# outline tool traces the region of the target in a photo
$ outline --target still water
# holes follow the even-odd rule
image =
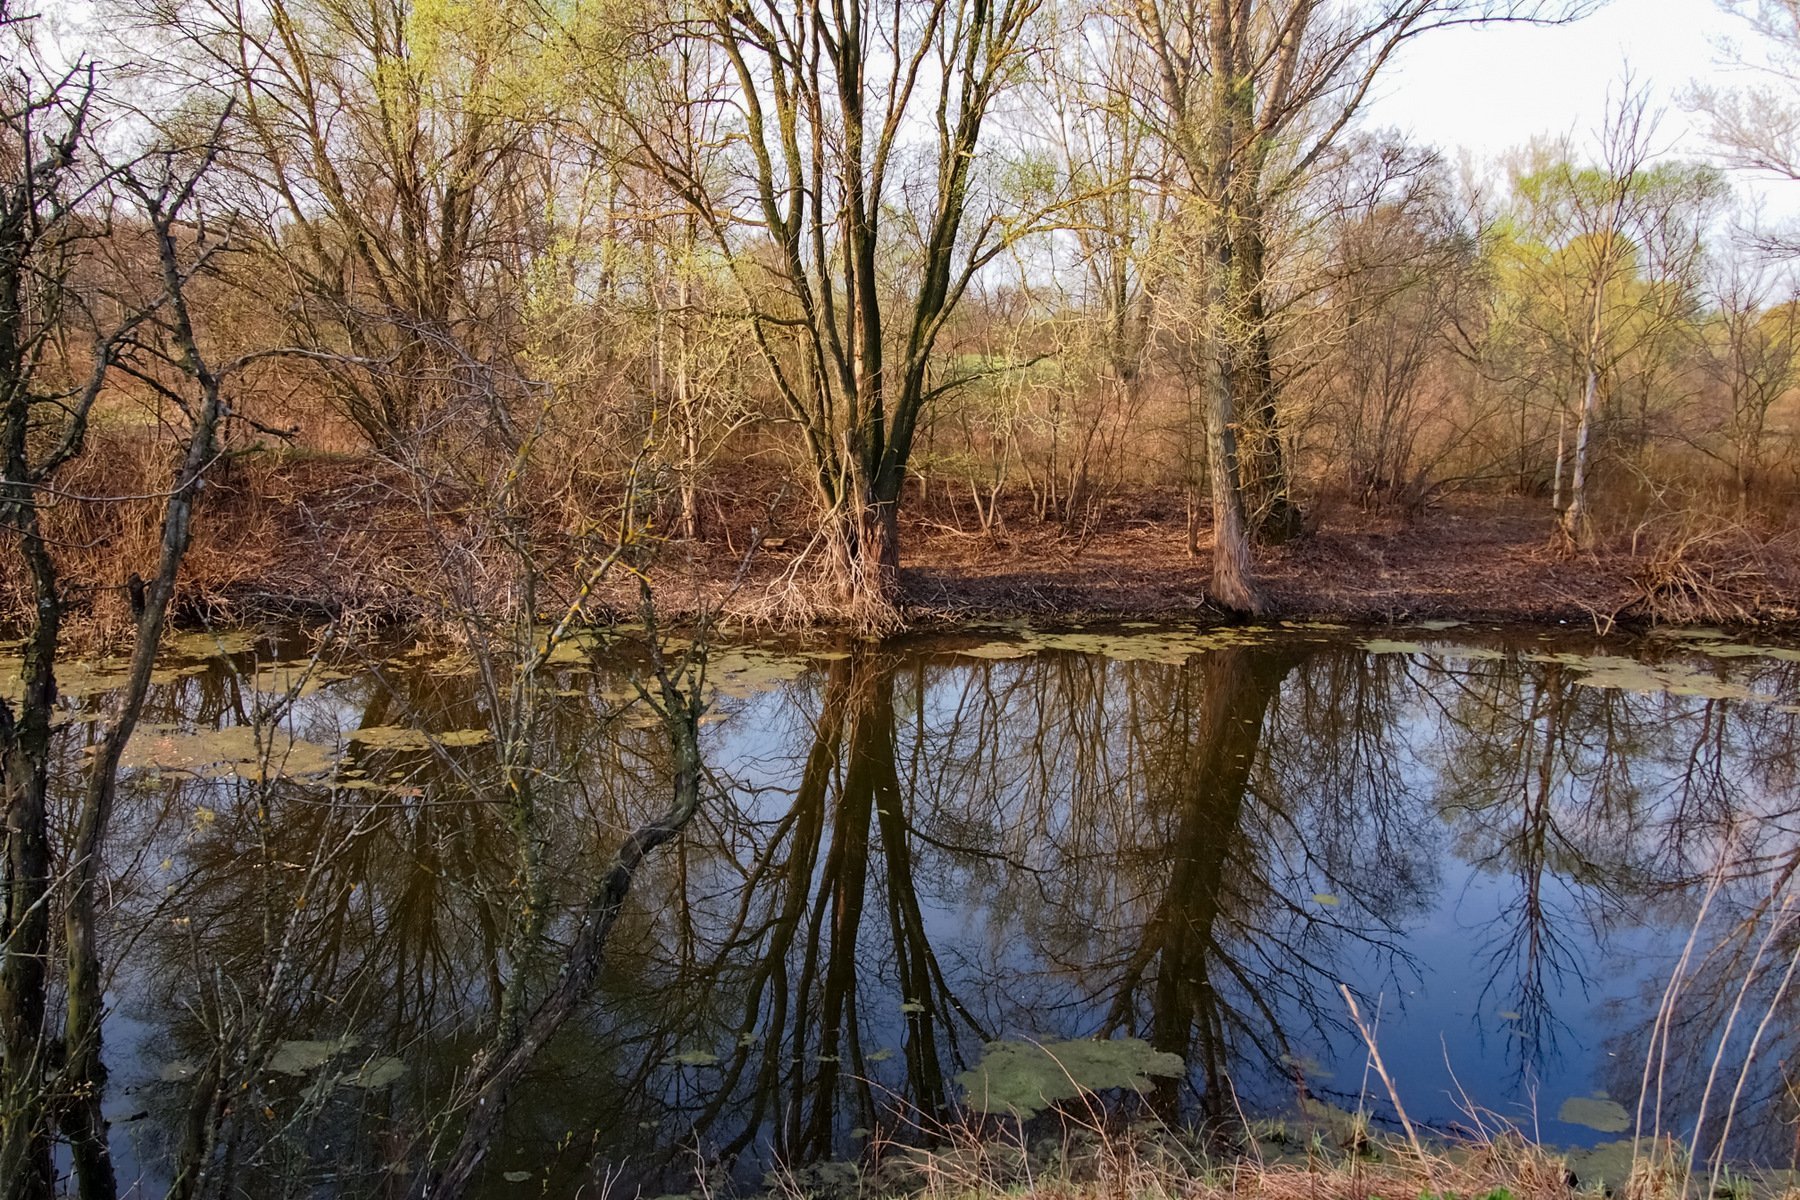
[[[1351,989],[1412,1119],[1448,1130],[1510,1120],[1545,1141],[1580,1147],[1631,1135],[1649,1055],[1660,1083],[1642,1119],[1691,1137],[1711,1073],[1710,1133],[1737,1089],[1730,1156],[1780,1166],[1792,1159],[1797,988],[1783,988],[1800,939],[1789,890],[1800,855],[1800,650],[1695,631],[1629,640],[1446,627],[1372,633],[1313,626],[1206,632],[1144,626],[1047,632],[1004,628],[905,639],[715,649],[703,745],[714,782],[700,817],[640,872],[594,997],[529,1075],[482,1177],[487,1195],[615,1177],[663,1188],[705,1161],[754,1179],[769,1162],[854,1157],[867,1141],[961,1112],[987,1043],[1137,1037],[1184,1064],[1134,1103],[1181,1121],[1289,1113],[1314,1103],[1392,1114],[1340,988]],[[158,1191],[193,1076],[217,1049],[253,1026],[279,1047],[222,1153],[256,1194],[366,1194],[421,1144],[448,1084],[492,1027],[503,980],[544,966],[514,959],[527,862],[542,871],[543,962],[553,964],[574,912],[626,832],[668,805],[671,755],[630,681],[642,660],[625,642],[558,656],[532,730],[496,728],[497,692],[467,653],[419,649],[329,656],[313,667],[293,638],[189,636],[165,667],[131,763],[111,863],[109,1052],[115,1139],[132,1171]],[[110,681],[103,665],[64,678],[71,775]],[[531,819],[494,793],[501,760],[529,763]]]

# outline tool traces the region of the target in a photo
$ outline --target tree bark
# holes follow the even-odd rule
[[[1236,615],[1255,616],[1264,614],[1269,606],[1255,579],[1248,526],[1239,476],[1237,431],[1229,370],[1221,365],[1210,382],[1205,417],[1205,427],[1213,522],[1213,553],[1210,589],[1214,602]]]
[[[1560,536],[1565,547],[1588,549],[1593,542],[1592,524],[1587,511],[1586,492],[1591,427],[1597,409],[1598,369],[1590,357],[1583,400],[1571,455],[1568,503],[1561,513]]]

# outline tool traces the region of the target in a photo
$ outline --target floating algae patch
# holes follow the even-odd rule
[[[1422,643],[1415,641],[1409,641],[1380,638],[1366,639],[1361,644],[1362,649],[1371,654],[1402,654],[1406,655],[1431,653],[1429,649]]]
[[[479,745],[489,740],[491,735],[485,730],[474,729],[454,730],[431,733],[416,728],[394,725],[380,725],[353,729],[345,735],[348,740],[372,749],[400,751],[425,751],[435,745],[449,748]]]
[[[264,778],[266,758],[268,776],[285,777],[323,774],[332,768],[336,758],[331,749],[292,737],[284,731],[265,731],[264,743],[259,746],[254,726],[229,726],[215,731],[181,732],[167,725],[144,725],[139,727],[124,750],[120,765],[130,769],[191,772],[211,777]]]
[[[1267,631],[1254,627],[1227,627],[1208,631],[1166,630],[1155,632],[1047,632],[1027,631],[1015,645],[1026,651],[1065,651],[1097,655],[1120,661],[1157,663],[1180,665],[1195,656],[1214,649],[1261,644]]]
[[[184,658],[213,659],[251,651],[260,639],[259,632],[252,630],[230,630],[226,631],[199,631],[178,635],[167,639],[164,644],[169,653]]]
[[[1617,1189],[1626,1185],[1632,1174],[1636,1160],[1637,1149],[1632,1139],[1627,1138],[1602,1143],[1587,1149],[1570,1151],[1563,1156],[1567,1170],[1575,1176],[1575,1186],[1590,1192],[1598,1188]]]
[[[122,689],[128,681],[129,661],[122,658],[109,658],[95,661],[59,661],[54,669],[58,698],[66,700],[87,698]],[[0,697],[16,703],[22,696],[23,659],[16,657],[0,657]],[[154,667],[149,679],[152,684],[161,685],[172,683],[181,678],[201,674],[208,670],[205,662],[162,662]]]
[[[210,668],[208,663],[200,661],[193,661],[159,665],[153,669],[148,678],[151,685],[167,685],[180,679],[205,674]]]
[[[1763,703],[1774,703],[1778,697],[1758,692],[1743,684],[1679,663],[1654,664],[1614,655],[1559,654],[1535,654],[1526,656],[1529,661],[1561,664],[1579,671],[1575,681],[1578,685],[1648,694],[1660,694]]]
[[[370,1059],[356,1072],[345,1075],[338,1081],[347,1086],[363,1089],[373,1089],[387,1086],[397,1081],[406,1074],[405,1062],[396,1057],[384,1056]]]
[[[336,1056],[354,1046],[354,1039],[335,1041],[296,1039],[279,1043],[269,1062],[269,1068],[278,1073],[294,1076],[302,1076],[320,1068]]]
[[[127,660],[110,658],[91,662],[58,662],[55,671],[55,679],[58,695],[63,698],[82,698],[101,694],[119,689],[127,682]]]
[[[1630,1116],[1622,1105],[1602,1094],[1589,1097],[1571,1097],[1565,1100],[1558,1112],[1558,1119],[1563,1122],[1582,1126],[1606,1133],[1620,1133],[1631,1127]]]
[[[1156,1051],[1143,1039],[1083,1040],[1042,1043],[1019,1041],[988,1042],[976,1067],[955,1077],[971,1110],[989,1114],[1009,1113],[1028,1118],[1050,1105],[1088,1093],[1121,1088],[1143,1091],[1151,1087],[1150,1076],[1178,1077],[1186,1070],[1182,1057],[1176,1054]]]
[[[980,659],[997,660],[1009,660],[1030,657],[1033,652],[1030,648],[1013,641],[997,641],[974,646],[957,648],[954,652],[960,656]]]
[[[460,729],[436,732],[430,735],[432,741],[441,746],[448,747],[467,747],[482,744],[488,741],[491,736],[488,730],[474,729]]]
[[[1494,648],[1459,645],[1428,645],[1419,641],[1383,638],[1370,638],[1359,643],[1366,653],[1381,655],[1427,655],[1444,661],[1489,661],[1505,659],[1506,655],[1503,651]]]
[[[402,726],[382,725],[352,729],[345,735],[347,740],[374,749],[402,751],[422,751],[430,748],[430,740],[424,731]]]
[[[1694,651],[1715,658],[1760,658],[1786,662],[1800,662],[1800,649],[1736,643],[1716,643],[1708,642],[1691,646]]]
[[[589,666],[595,652],[605,647],[606,640],[597,635],[583,630],[563,635],[544,660],[547,664],[562,666]]]
[[[709,1051],[697,1049],[691,1049],[667,1056],[662,1060],[664,1065],[688,1067],[700,1067],[717,1065],[720,1060],[717,1055]]]
[[[1650,636],[1666,639],[1688,641],[1727,640],[1729,635],[1720,629],[1705,627],[1673,627],[1663,626],[1652,630]]]
[[[255,692],[267,695],[294,695],[300,697],[312,696],[327,684],[350,678],[349,672],[319,666],[309,660],[265,663],[250,677],[250,685]]]
[[[1744,685],[1679,666],[1652,667],[1639,663],[1632,667],[1605,668],[1585,673],[1575,681],[1581,686],[1616,689],[1640,693],[1677,695],[1723,700],[1739,700],[1763,703],[1775,702],[1776,697],[1755,691]]]
[[[745,698],[803,677],[814,667],[814,660],[802,655],[793,655],[749,648],[728,649],[711,657],[707,664],[707,682],[718,695]]]

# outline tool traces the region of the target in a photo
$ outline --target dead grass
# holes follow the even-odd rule
[[[1077,1110],[1039,1119],[1028,1127],[1008,1122],[968,1123],[930,1130],[929,1148],[877,1140],[860,1163],[774,1171],[772,1192],[789,1200],[855,1196],[862,1200],[988,1200],[999,1197],[1080,1200],[1559,1200],[1601,1195],[1629,1200],[1675,1200],[1693,1185],[1672,1143],[1645,1140],[1602,1174],[1585,1159],[1538,1145],[1511,1129],[1458,1141],[1433,1140],[1416,1151],[1406,1139],[1370,1132],[1366,1122],[1256,1121],[1222,1134],[1175,1131],[1152,1120],[1110,1129]],[[1720,1194],[1733,1197],[1796,1195],[1786,1172],[1729,1178]]]
[[[1800,555],[1800,535],[1790,532],[1767,537],[1743,522],[1686,513],[1676,514],[1638,537],[1639,561],[1630,578],[1639,593],[1638,606],[1655,621],[1666,623],[1755,623],[1769,613],[1789,611],[1798,595],[1792,566]]]

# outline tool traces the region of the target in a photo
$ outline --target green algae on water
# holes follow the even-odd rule
[[[1630,1128],[1631,1122],[1629,1115],[1623,1106],[1603,1094],[1589,1097],[1570,1097],[1564,1101],[1558,1112],[1558,1119],[1563,1122],[1582,1126],[1606,1133],[1618,1133]]]
[[[260,742],[254,726],[231,726],[209,731],[181,732],[168,725],[147,724],[139,727],[125,747],[120,764],[128,769],[188,772],[211,778],[237,777],[251,779],[321,775],[331,770],[337,758],[331,749],[296,738],[283,730],[263,730]]]
[[[269,1068],[278,1073],[295,1076],[302,1076],[320,1068],[337,1055],[351,1049],[355,1044],[354,1038],[337,1041],[294,1039],[280,1043],[269,1061]]]
[[[449,748],[475,746],[487,742],[491,736],[487,730],[471,729],[430,732],[410,727],[395,725],[379,725],[363,727],[351,730],[345,735],[348,740],[372,749],[399,751],[424,751],[436,746]]]
[[[1143,1092],[1151,1086],[1151,1076],[1178,1078],[1186,1069],[1181,1055],[1157,1051],[1141,1038],[1078,1040],[1040,1043],[1027,1041],[988,1042],[976,1067],[955,1077],[971,1110],[987,1114],[1013,1113],[1022,1118],[1031,1116],[1056,1103],[1089,1093],[1122,1088]]]

